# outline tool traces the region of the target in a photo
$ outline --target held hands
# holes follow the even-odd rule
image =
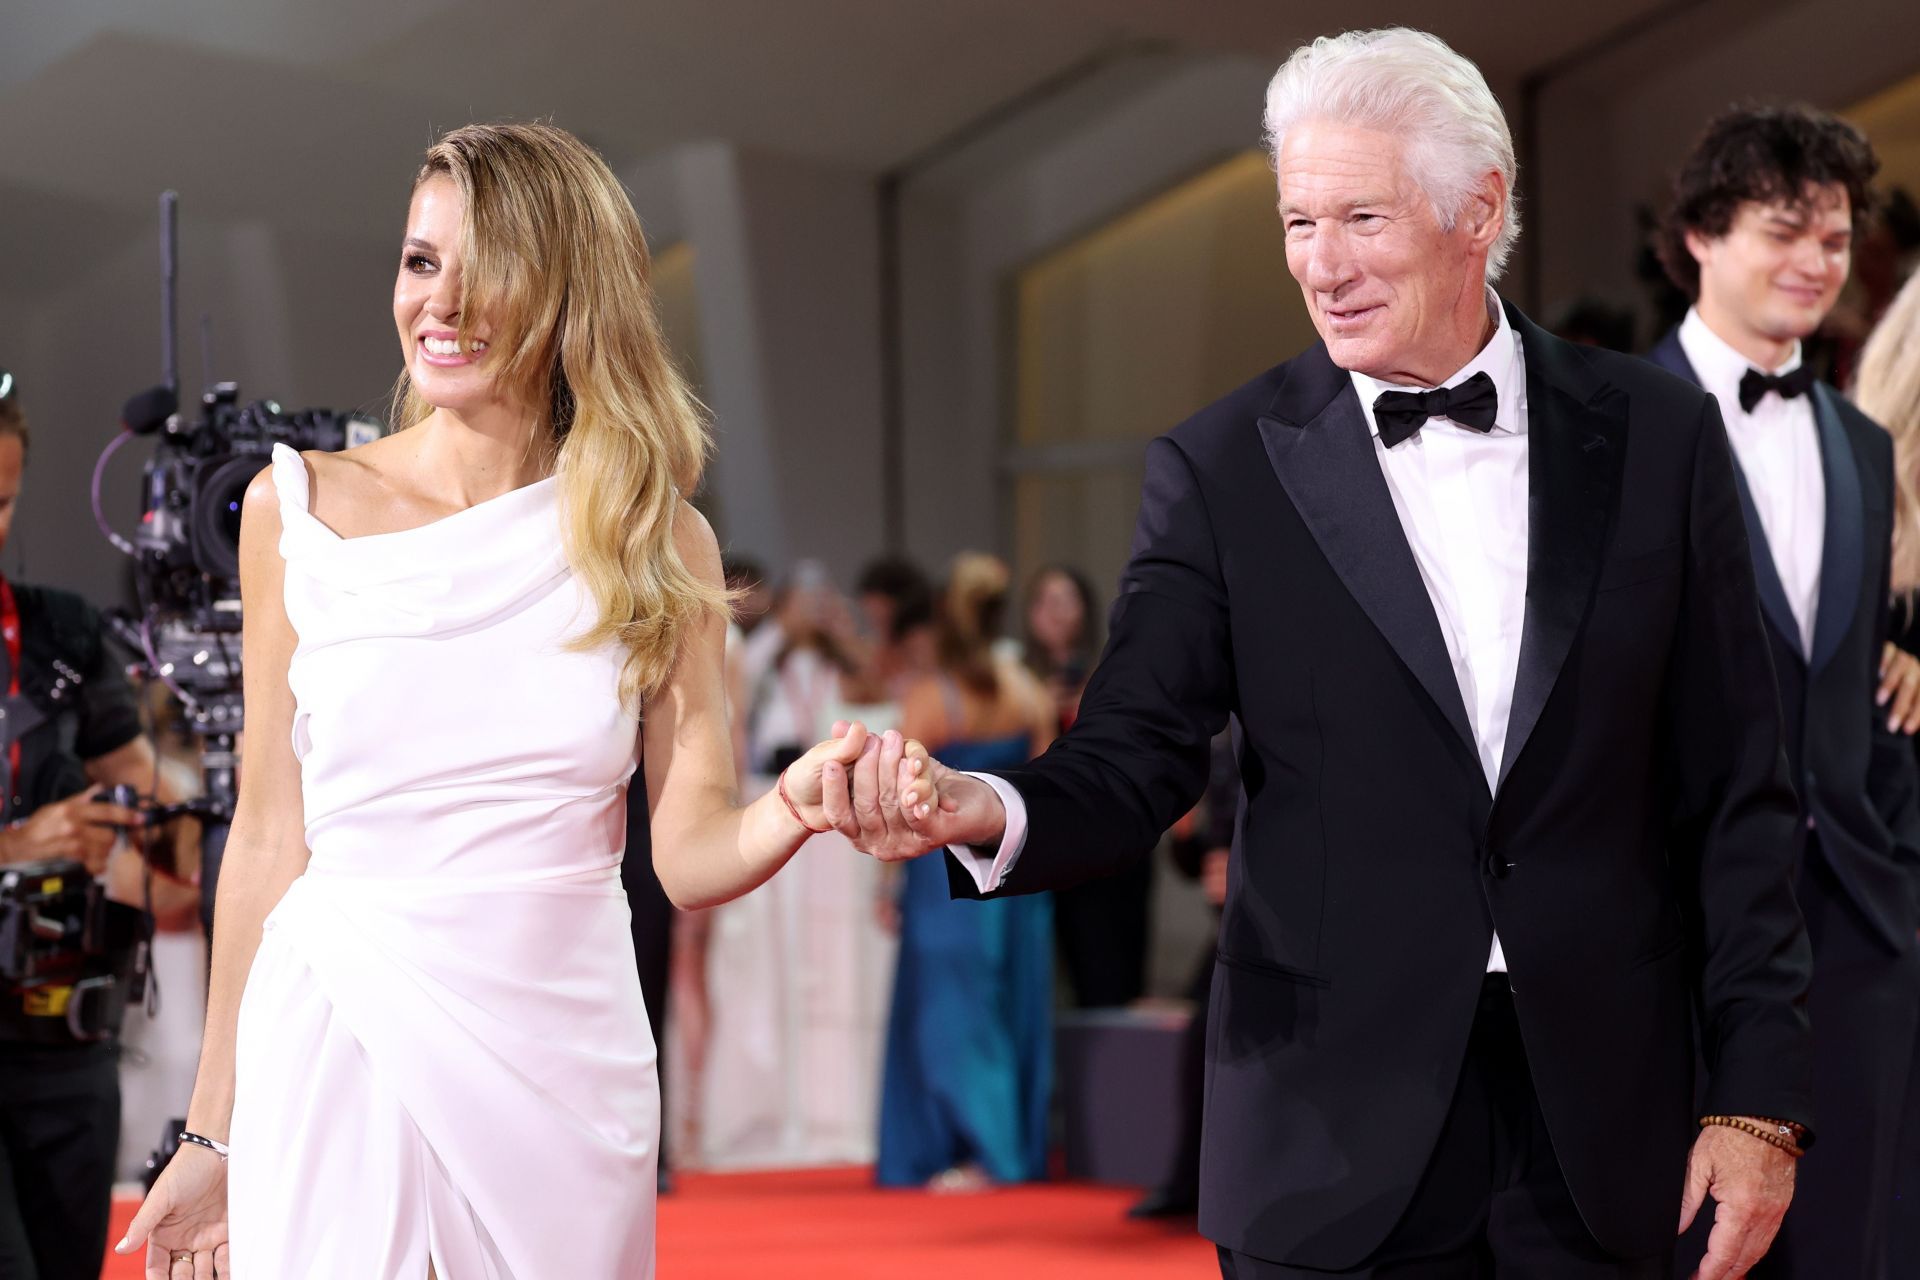
[[[1706,1254],[1691,1280],[1740,1280],[1765,1255],[1777,1232],[1794,1192],[1795,1158],[1784,1151],[1735,1128],[1717,1124],[1703,1127],[1690,1153],[1679,1230],[1685,1234],[1709,1194],[1716,1203]]]
[[[227,1163],[205,1148],[182,1144],[148,1195],[114,1253],[126,1255],[146,1246],[145,1280],[210,1280],[228,1275]]]
[[[886,862],[907,860],[948,844],[982,844],[997,841],[1004,827],[1004,810],[994,789],[976,779],[947,769],[928,754],[923,745],[892,730],[873,736],[862,724],[841,721],[833,726],[834,737],[812,749],[787,771],[787,790],[803,823],[818,830],[838,830],[861,851]]]

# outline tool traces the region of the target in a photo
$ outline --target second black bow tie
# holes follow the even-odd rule
[[[1485,372],[1478,372],[1456,386],[1418,392],[1382,392],[1374,402],[1374,417],[1382,443],[1389,449],[1413,436],[1431,417],[1443,417],[1460,425],[1484,433],[1491,431],[1496,422],[1498,407],[1497,389],[1491,377]]]
[[[1743,412],[1751,413],[1760,400],[1770,391],[1777,393],[1784,399],[1791,399],[1807,393],[1815,380],[1814,370],[1809,366],[1804,364],[1789,372],[1779,375],[1768,375],[1750,367],[1741,378],[1738,390],[1739,399]]]

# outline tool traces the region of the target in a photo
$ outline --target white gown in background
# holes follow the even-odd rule
[[[310,864],[269,917],[240,1007],[229,1175],[231,1254],[236,1280],[422,1280],[431,1258],[441,1280],[652,1277],[659,1102],[655,1052],[640,991],[620,878],[626,783],[635,765],[638,724],[618,701],[619,653],[566,649],[593,607],[562,557],[554,480],[538,482],[415,530],[343,540],[309,513],[307,466],[294,451],[276,445],[272,469],[282,508],[287,610],[299,641],[290,669]]]
[[[716,1170],[795,1167],[870,1162],[876,1154],[882,1056],[897,941],[875,920],[881,867],[836,832],[813,836],[782,869],[751,894],[712,909],[706,968],[710,1015],[697,1129],[699,1163]],[[811,650],[791,654],[785,672],[769,672],[751,727],[750,760],[760,763],[779,744],[810,744],[824,738],[837,718],[859,718],[877,733],[895,725],[899,712],[894,705],[851,707],[842,702],[838,674]],[[750,773],[742,785],[743,798],[772,789],[775,779]]]

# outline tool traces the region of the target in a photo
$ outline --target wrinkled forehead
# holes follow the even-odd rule
[[[1383,204],[1403,199],[1414,186],[1403,142],[1393,135],[1365,128],[1309,122],[1288,132],[1275,158],[1278,191],[1281,211],[1309,212],[1316,216],[1335,215],[1365,205]]]

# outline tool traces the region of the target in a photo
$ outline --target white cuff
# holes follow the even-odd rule
[[[1001,800],[1005,811],[1005,823],[1002,841],[991,860],[981,849],[966,845],[948,845],[948,851],[970,876],[982,895],[998,889],[1023,849],[1027,832],[1028,816],[1024,801],[1017,789],[999,777],[978,773],[967,773],[992,787]]]

